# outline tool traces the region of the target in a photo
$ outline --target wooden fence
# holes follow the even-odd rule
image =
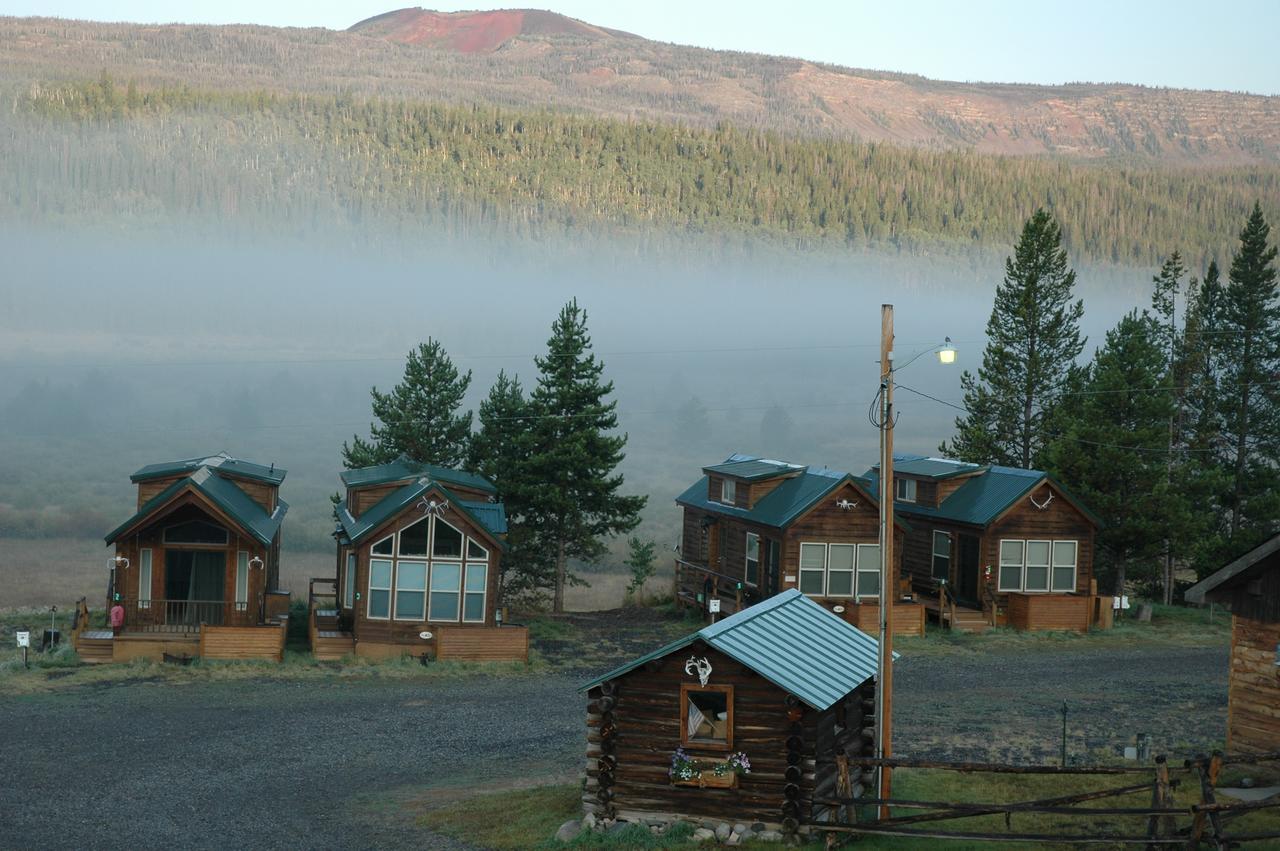
[[[849,774],[882,766],[895,769],[926,769],[969,773],[1116,776],[1129,781],[1113,787],[1042,799],[997,803],[886,799],[845,796],[814,800],[829,815],[840,814],[840,820],[807,820],[809,828],[822,832],[913,837],[922,840],[951,840],[975,842],[1052,842],[1068,844],[1098,844],[1199,847],[1202,842],[1221,850],[1242,843],[1280,839],[1280,831],[1249,833],[1228,832],[1229,821],[1245,814],[1280,807],[1280,794],[1257,802],[1220,803],[1215,796],[1221,769],[1227,765],[1249,765],[1280,760],[1280,751],[1254,754],[1197,756],[1176,768],[1160,755],[1153,766],[1109,766],[1077,767],[949,762],[892,758],[851,760],[841,765],[842,781],[836,788],[852,789]],[[1084,824],[1082,832],[1024,833],[1012,832],[1013,815],[1041,814],[1067,818],[1079,817]],[[934,829],[928,825],[955,819],[1004,815],[1006,832]],[[1130,818],[1142,825],[1143,833],[1090,833],[1101,817]],[[1078,806],[1084,803],[1146,792],[1151,792],[1151,806]],[[873,813],[880,808],[923,812],[860,821],[860,809]],[[1176,806],[1173,791],[1190,786],[1196,803]],[[1187,776],[1170,777],[1176,771]]]

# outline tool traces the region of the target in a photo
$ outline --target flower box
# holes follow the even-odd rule
[[[731,772],[717,774],[711,771],[697,773],[696,777],[689,779],[673,779],[673,785],[680,786],[688,786],[702,788],[720,788],[725,789],[738,788],[738,774]]]
[[[685,752],[682,748],[678,748],[673,755],[671,768],[669,774],[673,785],[703,788],[720,788],[727,789],[738,788],[738,776],[750,773],[750,761],[744,753],[738,752],[730,755],[723,760],[713,761],[694,757]]]

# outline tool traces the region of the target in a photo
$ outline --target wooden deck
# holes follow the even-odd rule
[[[985,632],[990,626],[986,616],[982,611],[957,604],[953,605],[944,605],[939,598],[916,595],[916,599],[925,609],[926,617],[937,622],[942,627],[953,631],[980,633]]]

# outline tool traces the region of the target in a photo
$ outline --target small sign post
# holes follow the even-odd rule
[[[721,600],[718,598],[711,598],[708,602],[708,610],[711,615],[713,624],[715,621],[717,616],[721,610]]]
[[[29,627],[24,627],[16,631],[16,638],[17,646],[23,649],[23,653],[24,667],[29,669],[29,663],[28,656],[30,644],[30,631]]]

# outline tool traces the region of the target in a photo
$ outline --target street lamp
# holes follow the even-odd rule
[[[930,352],[937,352],[940,364],[955,363],[956,351],[949,337],[940,345],[917,354],[901,366],[895,367],[893,351],[893,306],[885,303],[882,307],[880,402],[878,426],[880,433],[880,552],[879,635],[875,700],[875,757],[881,761],[892,756],[892,610],[896,592],[897,578],[893,569],[894,520],[893,441],[894,414],[893,407],[894,374]],[[891,798],[891,768],[878,761],[879,773],[878,796],[882,801]],[[879,810],[881,820],[889,817],[889,807],[881,803]]]

